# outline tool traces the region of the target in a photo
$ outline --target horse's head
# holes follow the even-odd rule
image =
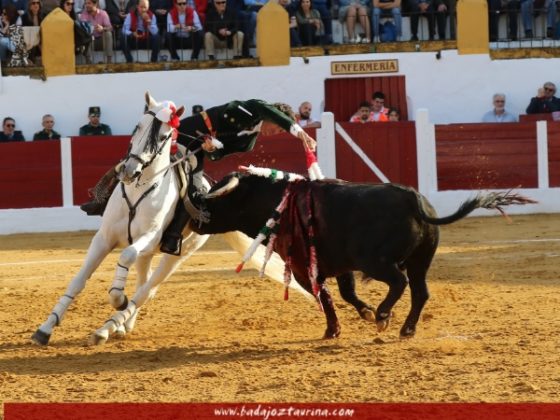
[[[159,156],[166,159],[166,165],[169,161],[169,156],[172,136],[174,130],[179,126],[179,117],[184,113],[184,107],[176,108],[174,103],[170,101],[156,102],[147,91],[145,95],[146,103],[146,111],[134,130],[128,152],[121,170],[120,175],[121,180],[126,184],[131,183],[141,175],[144,169],[152,165]]]

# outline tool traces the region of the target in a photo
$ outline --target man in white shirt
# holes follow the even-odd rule
[[[493,94],[493,101],[494,109],[484,114],[482,118],[482,122],[490,123],[493,122],[516,122],[517,118],[512,114],[505,110],[505,94],[499,93]]]

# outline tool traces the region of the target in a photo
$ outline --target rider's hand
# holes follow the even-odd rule
[[[203,150],[209,153],[213,152],[216,150],[216,146],[213,145],[211,137],[206,137],[204,140],[204,142],[201,146]]]

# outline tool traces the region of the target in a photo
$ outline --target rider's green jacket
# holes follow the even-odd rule
[[[272,122],[289,132],[293,125],[296,124],[295,120],[273,105],[261,100],[251,99],[244,101],[232,101],[225,104],[207,109],[205,112],[183,119],[180,124],[178,142],[191,150],[199,149],[201,142],[197,139],[202,134],[209,134],[222,142],[224,147],[211,153],[204,153],[210,160],[218,160],[227,155],[238,152],[247,152],[252,150],[258,137],[261,121]],[[197,158],[201,157],[202,152],[198,152]],[[197,169],[201,169],[200,163]]]

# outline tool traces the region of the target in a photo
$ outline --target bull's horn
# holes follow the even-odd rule
[[[238,186],[239,182],[239,178],[237,176],[233,176],[228,182],[227,184],[217,190],[210,193],[205,196],[206,199],[211,199],[225,195],[229,193]]]

